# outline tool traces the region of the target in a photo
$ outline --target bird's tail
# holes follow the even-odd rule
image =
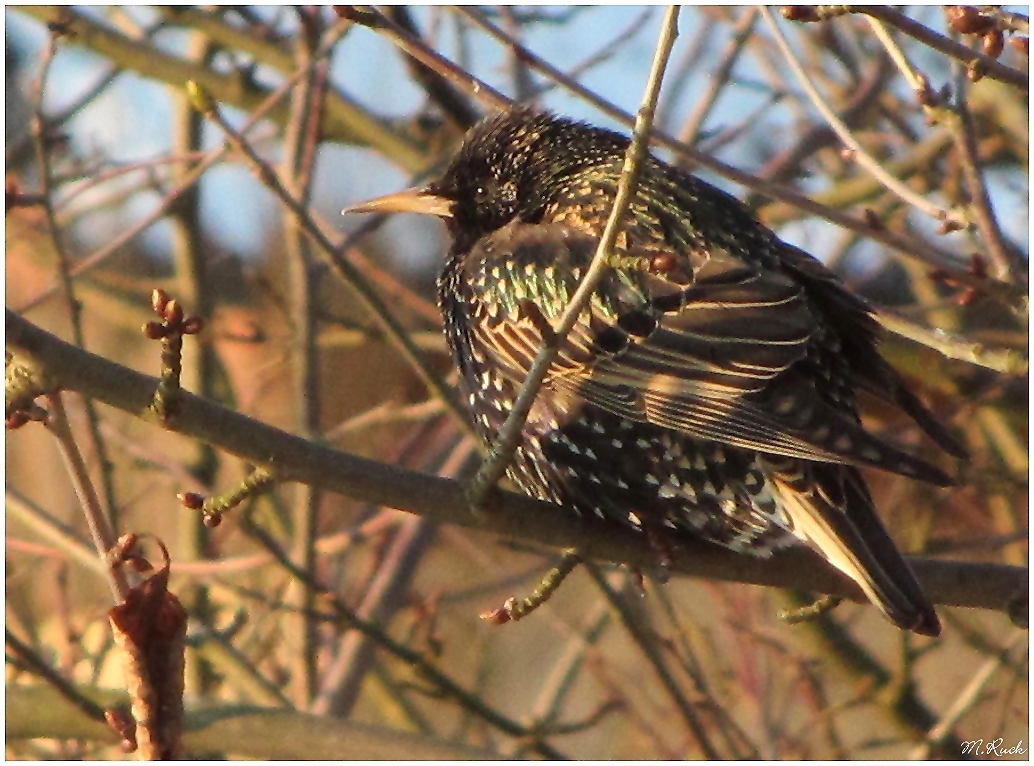
[[[878,517],[864,481],[855,467],[793,461],[793,468],[781,466],[770,478],[782,504],[792,522],[795,533],[816,549],[830,562],[858,584],[872,603],[892,622],[900,628],[935,637],[940,634],[940,624],[935,610]]]

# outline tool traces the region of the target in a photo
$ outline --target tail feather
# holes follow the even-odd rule
[[[895,391],[895,401],[902,410],[911,417],[918,426],[939,446],[948,453],[960,459],[969,459],[969,453],[964,444],[952,434],[948,430],[904,384],[900,382]]]
[[[803,480],[799,473],[802,463],[797,462],[797,476],[773,476],[773,484],[797,534],[815,548],[832,564],[857,583],[872,603],[892,622],[901,628],[925,635],[936,636],[940,634],[940,624],[935,610],[876,514],[871,498],[858,471],[851,467],[805,463]]]
[[[927,436],[933,440],[940,448],[957,458],[968,459],[970,455],[965,445],[955,436],[948,429],[909,388],[899,373],[877,354],[870,364],[858,371],[857,381],[860,387],[880,399],[897,406],[913,420]]]

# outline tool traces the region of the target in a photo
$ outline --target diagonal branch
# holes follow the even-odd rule
[[[592,261],[553,332],[545,341],[529,370],[526,378],[488,458],[483,463],[470,485],[470,503],[476,508],[480,506],[487,492],[496,484],[510,463],[519,443],[523,428],[535,400],[563,340],[574,326],[596,288],[610,267],[614,247],[624,215],[637,189],[641,167],[648,153],[648,139],[664,73],[677,33],[678,6],[672,6],[665,16],[642,105],[638,114],[630,145],[627,150],[613,206]]]
[[[846,12],[864,14],[894,26],[902,32],[946,55],[957,59],[970,67],[978,67],[989,77],[1014,86],[1026,92],[1029,88],[1028,74],[1003,64],[995,59],[977,52],[953,40],[906,16],[896,9],[888,6],[844,6]]]
[[[259,155],[243,136],[232,127],[210,96],[191,81],[187,86],[195,95],[195,107],[201,111],[224,132],[228,140],[245,158],[255,171],[259,178],[293,215],[295,224],[309,236],[344,283],[349,287],[390,341],[426,385],[431,395],[440,398],[455,413],[462,423],[466,423],[465,412],[454,393],[427,364],[405,329],[388,306],[358,268],[344,256],[344,248],[334,244],[324,230],[314,219],[307,205],[286,188],[276,173]]]
[[[792,50],[773,15],[768,7],[761,7],[760,11],[769,25],[777,45],[785,59],[814,105],[840,140],[852,153],[852,160],[867,171],[889,190],[896,194],[906,203],[938,220],[952,222],[959,228],[967,223],[961,211],[947,211],[915,192],[900,180],[887,171],[878,161],[866,152],[850,130],[821,96]]]

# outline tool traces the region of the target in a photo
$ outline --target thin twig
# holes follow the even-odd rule
[[[165,196],[152,212],[138,223],[88,256],[78,261],[69,271],[70,276],[77,277],[99,264],[166,215],[173,202],[192,187],[204,173],[222,159],[234,145],[227,140],[221,147],[211,152],[184,177],[179,185]],[[290,92],[294,85],[325,57],[329,56],[337,39],[347,31],[349,25],[343,24],[334,27],[326,36],[320,47],[320,55],[314,56],[308,67],[299,70],[290,75],[281,86],[273,91],[249,116],[239,130],[240,135],[246,135]],[[22,314],[34,308],[54,294],[60,285],[52,285],[17,309]]]
[[[402,520],[378,568],[355,611],[360,619],[388,624],[392,615],[412,585],[412,579],[423,554],[433,537],[433,529],[428,519],[409,517]],[[348,632],[339,640],[337,655],[321,669],[319,693],[313,699],[309,712],[316,715],[329,715],[336,718],[349,718],[363,687],[375,646],[366,635],[358,632]],[[463,457],[467,457],[470,444],[462,451]]]
[[[802,623],[795,628],[795,639],[800,646],[810,648],[810,654],[826,659],[827,675],[860,690],[856,702],[867,699],[873,703],[874,719],[894,737],[922,736],[937,720],[935,714],[919,694],[915,684],[909,682],[906,672],[886,663],[853,635],[834,613],[825,613],[813,620]],[[811,601],[795,593],[785,593],[782,598],[788,603],[800,606]]]
[[[332,616],[319,612],[314,613],[315,617],[341,623],[362,633],[403,661],[411,665],[446,696],[494,727],[511,736],[523,738],[533,733],[489,706],[475,694],[469,692],[420,653],[392,639],[377,625],[360,618],[335,595],[307,572],[300,570],[265,531],[250,522],[246,522],[241,528],[265,547],[288,573],[302,581],[315,592],[321,593],[332,610]],[[538,741],[534,748],[540,755],[553,760],[565,759],[563,754],[544,742]],[[284,604],[280,608],[291,609],[290,605]]]
[[[311,237],[340,277],[354,292],[374,320],[381,328],[387,337],[426,385],[432,395],[442,399],[456,415],[460,423],[467,424],[468,420],[465,409],[460,405],[453,390],[445,385],[439,376],[431,370],[406,330],[363,275],[342,253],[342,247],[332,242],[306,206],[295,197],[282,183],[275,172],[258,154],[242,135],[229,124],[215,103],[200,93],[197,105],[226,135],[230,143],[240,151],[258,174],[261,181],[270,189],[295,217],[307,234]]]
[[[726,84],[744,46],[753,32],[757,17],[757,8],[745,9],[733,28],[731,37],[721,55],[720,63],[710,74],[706,91],[698,101],[693,111],[685,122],[678,136],[679,141],[687,145],[694,145],[700,130]]]
[[[18,523],[27,527],[39,538],[49,541],[59,551],[67,557],[90,570],[104,574],[108,568],[84,539],[74,530],[13,488],[8,485],[5,492],[5,513],[8,519],[17,519]],[[6,534],[11,535],[10,526]],[[7,537],[10,545],[11,538]]]
[[[411,34],[376,9],[370,7],[354,20],[380,34],[421,64],[437,72],[448,82],[471,94],[492,109],[506,109],[512,105],[512,100],[471,74],[464,68],[455,64],[441,56],[417,37]]]
[[[516,622],[526,617],[546,604],[568,576],[583,562],[579,550],[571,548],[564,551],[558,564],[549,570],[529,596],[519,599],[515,597],[509,597],[501,608],[483,612],[480,617],[489,623],[500,624],[510,621]]]
[[[823,148],[836,142],[836,135],[827,125],[814,123],[790,145],[778,152],[760,168],[757,174],[759,178],[777,182],[786,180],[801,172],[801,164],[812,157]],[[850,127],[860,122],[869,109],[876,105],[881,95],[886,92],[890,69],[884,57],[878,57],[872,71],[861,81],[855,81],[851,96],[842,109],[842,120]],[[781,208],[788,211],[785,217],[797,215],[786,203],[774,203],[767,206],[763,212],[767,223],[774,228],[781,217],[773,214],[773,210]],[[846,182],[840,182],[833,189],[815,194],[814,199],[832,207],[845,207],[829,198]],[[869,176],[860,175],[847,184],[862,182],[878,190],[883,188]],[[745,201],[747,205],[752,207],[756,204],[753,193]],[[898,163],[891,163],[891,171],[898,175],[905,175],[893,166]]]
[[[37,545],[31,549],[16,538],[8,537],[7,544],[34,554],[60,557],[83,565],[90,571],[104,578],[106,565],[97,558],[92,548],[72,531],[9,486],[5,492],[6,510],[36,534],[50,541],[54,547]],[[273,557],[264,553],[260,553],[192,561],[176,561],[176,574],[190,577],[211,579],[213,588],[220,587],[217,579],[262,568],[273,562]],[[315,544],[318,555],[327,558],[336,556],[360,543],[377,537],[400,523],[404,517],[392,509],[385,509],[382,513],[349,530],[321,537]]]
[[[281,690],[278,685],[265,676],[247,656],[225,635],[206,626],[192,630],[188,638],[191,647],[197,654],[220,678],[231,695],[239,694],[253,703],[268,707],[291,709],[295,708],[294,704]]]
[[[57,36],[51,32],[42,60],[34,95],[33,134],[40,181],[40,197],[46,219],[49,236],[57,256],[58,283],[71,324],[73,341],[77,346],[84,347],[84,337],[82,327],[82,305],[76,294],[72,278],[72,257],[57,219],[53,198],[50,130],[44,114],[43,103],[46,83],[52,62],[57,50]],[[88,427],[88,441],[96,456],[100,471],[101,486],[107,509],[107,522],[113,526],[117,526],[117,503],[111,464],[106,443],[100,432],[99,417],[92,402],[85,400],[84,405]]]
[[[294,400],[295,431],[309,439],[319,438],[321,395],[317,347],[318,277],[310,242],[298,216],[289,216],[285,222],[284,236],[287,259],[287,291],[289,319],[292,334],[290,368]],[[321,59],[312,67],[320,23],[318,10],[299,8],[295,11],[301,26],[296,46],[296,68],[308,71],[293,90],[284,138],[283,178],[285,187],[305,209],[311,205],[313,172],[328,81],[328,60]],[[312,700],[317,688],[318,625],[306,615],[316,604],[316,594],[299,583],[292,583],[287,599],[301,608],[299,619],[286,625],[286,635],[292,670],[291,677],[295,704],[304,710]],[[316,563],[315,543],[317,536],[321,493],[315,487],[302,487],[294,496],[291,510],[294,536],[292,555],[302,569],[311,573]]]
[[[5,627],[5,645],[29,671],[41,678],[49,684],[62,696],[91,719],[100,722],[105,722],[105,713],[104,708],[83,695],[75,687],[56,670],[49,665],[42,657]]]
[[[896,42],[879,19],[871,16],[865,16],[874,33],[883,45],[888,55],[902,73],[911,89],[918,94],[922,93],[928,82],[926,78],[915,69],[904,52]]]
[[[409,587],[413,574],[433,536],[433,528],[426,519],[406,518],[399,523],[397,531],[365,593],[356,613],[360,619],[388,622],[391,610],[398,606],[400,593]],[[321,674],[321,688],[309,710],[314,714],[348,717],[359,696],[363,679],[368,669],[373,646],[368,638],[357,632],[344,635],[339,643],[338,654]],[[461,439],[443,461],[437,459],[430,469],[446,475],[452,475],[469,459],[473,446],[473,439]],[[409,446],[418,448],[428,442],[425,431],[417,430]]]
[[[227,71],[182,59],[148,42],[131,38],[75,9],[66,9],[62,10],[69,20],[69,28],[76,36],[73,43],[90,49],[145,77],[176,87],[187,81],[199,82],[222,101],[244,111],[250,111],[267,98],[269,89],[237,68]],[[391,123],[376,117],[351,101],[336,94],[328,102],[323,128],[329,136],[376,149],[410,172],[421,170],[426,161],[424,148],[395,129]],[[47,22],[54,11],[38,6],[21,6],[17,11]],[[336,40],[352,27],[352,22],[339,18],[327,32]],[[287,119],[286,107],[280,106],[268,116],[282,125]],[[264,64],[260,53],[256,63]]]
[[[1002,64],[995,59],[981,54],[934,31],[925,25],[909,18],[896,9],[886,6],[842,6],[845,12],[869,15],[887,23],[928,46],[946,55],[957,59],[969,67],[978,67],[987,76],[1014,86],[1026,92],[1029,88],[1028,74]]]
[[[760,10],[770,27],[778,47],[815,107],[838,137],[852,152],[852,160],[865,169],[887,188],[913,207],[938,220],[952,223],[957,227],[965,226],[968,222],[960,210],[947,211],[918,194],[885,170],[877,160],[867,153],[848,128],[828,105],[812,83],[785,38],[769,7],[761,6]]]
[[[406,405],[385,401],[367,410],[349,418],[326,432],[323,437],[327,443],[333,443],[345,435],[374,426],[430,419],[445,412],[444,404],[439,400],[434,399]]]
[[[960,66],[956,82],[955,112],[958,119],[950,121],[959,160],[969,193],[971,213],[987,249],[987,253],[997,272],[997,277],[1004,281],[1011,281],[1026,271],[1026,264],[1020,255],[1007,246],[995,216],[984,178],[978,165],[978,152],[976,140],[976,128],[966,100],[970,81]]]
[[[60,128],[77,115],[80,111],[95,101],[109,86],[115,82],[121,72],[119,68],[113,67],[102,77],[74,103],[68,106],[58,114],[51,116],[48,122],[52,130]],[[8,168],[18,165],[23,158],[21,156],[29,147],[33,135],[29,134],[23,135],[13,143],[5,147],[5,158]]]
[[[436,69],[423,64],[409,55],[406,61],[412,80],[425,90],[430,99],[462,130],[467,130],[477,121],[478,115],[460,92],[445,78]],[[394,5],[386,9],[392,21],[412,36],[419,37],[419,32],[406,6]]]
[[[60,391],[47,395],[49,410],[46,425],[56,439],[87,521],[98,557],[107,563],[107,554],[116,544],[115,536],[102,509],[87,468],[80,453],[65,412]],[[108,564],[108,584],[116,603],[122,603],[131,589],[121,566]]]
[[[672,645],[669,649],[678,664],[691,679],[703,702],[702,708],[709,710],[713,717],[709,722],[723,737],[732,759],[741,760],[761,760],[761,755],[755,744],[729,711],[721,706],[705,677],[704,668],[707,663],[696,656],[692,646],[696,643],[689,640],[687,629],[682,623],[679,615],[690,616],[683,610],[676,610],[671,589],[655,588],[649,597],[657,599],[671,626]],[[696,639],[701,638],[708,630],[696,621]],[[701,616],[707,625],[709,615],[705,612]],[[681,652],[676,646],[676,640]]]
[[[1021,376],[1026,374],[1029,369],[1029,360],[1024,353],[1016,349],[998,348],[989,348],[983,344],[950,334],[940,329],[926,327],[911,321],[888,309],[882,309],[876,312],[876,317],[882,326],[889,331],[935,350],[948,358],[967,362],[975,365],[1007,374]]]
[[[615,243],[625,214],[637,188],[641,167],[648,153],[648,139],[664,73],[677,34],[678,6],[673,6],[667,12],[663,22],[643,101],[626,155],[613,206],[592,261],[570,301],[532,364],[489,456],[471,481],[469,495],[472,507],[480,507],[487,492],[494,487],[510,463],[520,440],[524,424],[563,340],[574,326],[596,288],[609,269]]]
[[[925,742],[915,748],[910,755],[910,760],[928,760],[931,756],[931,748],[942,743],[961,719],[980,699],[981,694],[993,675],[1004,663],[1008,652],[1028,634],[1026,630],[1017,629],[1002,649],[999,655],[989,658],[978,670],[958,695],[936,725],[928,731]],[[974,755],[984,755],[982,752]]]
[[[584,619],[587,626],[582,633],[575,634],[568,641],[563,651],[544,678],[537,697],[531,708],[529,719],[536,730],[542,730],[556,724],[565,700],[579,677],[579,672],[583,665],[587,651],[595,644],[611,621],[611,612],[605,600],[599,599],[587,613]],[[507,759],[520,757],[520,751],[505,754]]]
[[[215,285],[209,275],[208,256],[201,224],[202,201],[199,186],[189,186],[176,205],[171,207],[165,220],[171,231],[172,258],[176,299],[190,314],[209,319],[215,314]],[[179,344],[181,361],[180,385],[206,398],[216,398],[219,393],[217,370],[221,368],[214,346],[206,343]],[[173,96],[173,153],[179,156],[201,153],[204,141],[204,121],[191,107],[186,95],[182,92]],[[177,562],[202,559],[211,541],[203,515],[188,513],[177,516]],[[210,493],[219,470],[219,456],[209,444],[197,443],[184,450],[180,456],[203,495]],[[189,614],[192,628],[211,628],[215,616],[208,589],[203,583],[189,582],[176,595]],[[213,689],[213,669],[204,660],[185,663],[184,693],[190,696],[202,696]],[[214,52],[208,38],[198,31],[190,31],[181,50],[186,59],[201,62],[209,61]],[[172,185],[180,183],[193,170],[190,165],[173,166]],[[163,349],[163,367],[167,349]]]
[[[611,60],[618,51],[620,46],[634,40],[640,30],[653,14],[654,7],[647,7],[624,28],[615,33],[613,38],[606,41],[598,47],[597,51],[567,70],[564,77],[574,80],[584,75],[591,69],[604,62]],[[525,100],[529,101],[540,97],[554,89],[559,83],[551,81],[541,86]],[[525,69],[530,69],[517,49],[512,49],[513,59],[520,62]],[[669,88],[677,89],[669,80]],[[659,117],[655,122],[660,122]]]
[[[699,23],[693,25],[692,37],[683,36],[683,52],[679,60],[670,64],[666,80],[669,96],[659,106],[654,122],[655,126],[670,126],[673,122],[673,116],[678,113],[682,98],[691,90],[693,79],[696,76],[704,58],[709,52],[719,28],[721,10],[715,7],[714,12],[701,11]],[[577,79],[576,74],[569,71],[570,78]]]
[[[191,151],[179,155],[158,157],[151,160],[143,160],[110,166],[103,170],[91,169],[60,178],[61,182],[73,186],[60,200],[55,206],[57,210],[64,210],[70,203],[83,194],[103,184],[134,173],[149,171],[152,186],[157,186],[155,169],[172,168],[184,164],[192,164],[203,160],[209,155],[202,151]],[[98,168],[104,165],[98,164]]]
[[[638,622],[633,613],[609,584],[598,566],[587,562],[586,569],[617,613],[629,634],[651,666],[655,674],[677,707],[689,729],[693,734],[705,757],[709,760],[721,760],[722,756],[717,752],[700,721],[693,706],[671,674],[659,649],[656,635]]]

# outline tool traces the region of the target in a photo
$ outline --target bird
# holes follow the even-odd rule
[[[935,418],[878,351],[880,328],[870,307],[817,259],[776,236],[738,198],[649,154],[617,238],[611,263],[570,332],[563,339],[528,417],[506,475],[522,492],[584,516],[632,528],[665,546],[687,536],[765,558],[778,548],[806,544],[858,584],[870,601],[899,628],[934,637],[941,631],[938,615],[878,515],[860,468],[872,467],[944,487],[954,483],[942,470],[865,430],[859,415],[858,394],[861,390],[905,412],[944,451],[964,459],[966,448]],[[436,285],[448,343],[475,429],[487,446],[497,436],[535,358],[590,266],[615,199],[629,139],[619,133],[527,106],[514,106],[474,124],[440,178],[426,185],[374,199],[344,211],[362,213],[412,212],[436,216],[446,224],[452,243]]]

